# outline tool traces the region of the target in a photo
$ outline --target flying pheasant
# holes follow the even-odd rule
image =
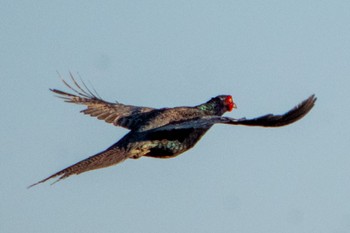
[[[219,95],[202,104],[192,107],[162,108],[158,109],[107,102],[88,89],[82,81],[83,88],[76,81],[71,74],[72,83],[76,86],[74,88],[63,80],[64,83],[74,94],[69,93],[55,89],[49,89],[67,102],[84,105],[88,107],[80,112],[86,114],[114,125],[126,128],[130,130],[127,134],[116,143],[103,151],[68,167],[36,183],[29,186],[29,188],[43,182],[55,177],[59,177],[54,183],[59,181],[72,175],[117,164],[129,158],[136,159],[144,156],[158,158],[169,158],[174,157],[192,148],[209,129],[215,124],[219,123],[233,125],[239,125],[269,127],[278,127],[287,125],[295,122],[305,116],[312,108],[316,100],[316,96],[312,95],[289,111],[281,115],[268,114],[263,116],[252,119],[241,118],[237,119],[221,116],[226,112],[237,107],[230,95]]]

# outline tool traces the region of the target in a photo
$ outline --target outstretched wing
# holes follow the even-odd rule
[[[87,106],[87,108],[81,111],[83,113],[104,121],[108,123],[112,123],[116,126],[120,126],[128,129],[132,129],[137,126],[138,122],[142,121],[142,116],[146,113],[155,110],[152,108],[144,107],[121,104],[122,103],[114,103],[108,102],[104,100],[95,92],[95,94],[87,88],[87,86],[82,81],[83,89],[73,77],[71,73],[70,76],[76,88],[74,88],[66,82],[67,81],[62,80],[65,85],[76,94],[73,94],[62,91],[55,89],[49,89],[53,92],[59,95],[59,97],[65,100],[65,102],[79,104]]]
[[[234,120],[236,119],[227,119],[223,121],[227,121],[225,122],[221,122],[226,124],[243,125],[251,126],[272,127],[279,127],[283,126],[288,125],[297,121],[304,117],[313,107],[317,99],[315,95],[311,95],[311,96],[293,108],[289,111],[281,115],[277,115],[269,114],[259,117],[252,119],[245,119],[245,118]]]
[[[128,158],[126,151],[119,148],[113,147],[108,148],[108,149],[88,158],[83,160],[64,169],[40,181],[27,187],[29,188],[53,178],[60,177],[53,183],[55,183],[70,176],[75,174],[77,175],[84,172],[101,168],[107,167],[121,162]]]
[[[228,117],[214,116],[206,116],[197,118],[187,121],[176,122],[157,128],[146,131],[144,133],[155,134],[159,134],[163,132],[165,133],[170,131],[174,132],[178,131],[185,131],[191,129],[206,129],[217,123],[236,125],[256,126],[265,127],[279,127],[287,125],[293,123],[297,121],[306,115],[313,107],[317,98],[313,95],[312,95],[289,111],[281,115],[277,115],[269,114],[259,117],[251,119],[242,118],[240,119],[236,119]]]

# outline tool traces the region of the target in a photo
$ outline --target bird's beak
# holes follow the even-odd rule
[[[228,108],[227,110],[229,111],[233,111],[232,110],[237,108],[237,106],[233,101],[229,103]]]
[[[232,107],[233,109],[237,109],[237,105],[233,102],[233,106]]]

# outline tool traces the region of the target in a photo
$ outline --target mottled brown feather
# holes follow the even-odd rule
[[[40,181],[29,186],[28,189],[36,185],[44,182],[52,178],[59,177],[53,184],[72,175],[76,174],[76,175],[84,172],[114,165],[123,161],[127,158],[127,154],[125,150],[115,147],[111,147],[106,150],[95,155],[87,158],[62,170]]]
[[[130,129],[136,125],[132,123],[134,116],[138,118],[140,114],[149,112],[155,109],[152,108],[137,106],[127,105],[119,103],[118,102],[114,103],[108,102],[104,100],[96,94],[94,94],[88,89],[84,83],[83,84],[85,88],[84,90],[73,77],[71,74],[72,81],[76,88],[74,88],[66,82],[67,81],[62,80],[65,85],[71,90],[76,94],[74,94],[55,89],[49,89],[67,102],[84,105],[88,107],[80,112],[95,117],[108,123],[112,123],[116,126],[120,126],[125,128]],[[122,118],[126,117],[128,118],[128,125],[123,124]]]

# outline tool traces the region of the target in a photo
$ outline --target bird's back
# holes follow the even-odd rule
[[[173,108],[168,108],[156,109],[146,114],[144,114],[143,118],[139,123],[139,127],[134,130],[139,131],[145,131],[163,126],[169,124],[169,123],[178,122],[189,120],[207,115],[206,111],[201,110],[196,107],[177,107]]]

